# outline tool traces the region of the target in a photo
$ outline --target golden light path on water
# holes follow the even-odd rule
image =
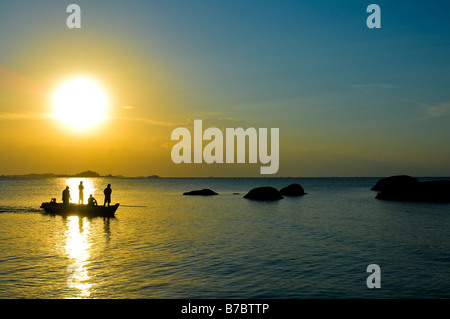
[[[67,287],[77,291],[77,298],[89,298],[91,293],[90,289],[93,285],[89,283],[90,277],[87,268],[87,261],[90,256],[90,248],[89,237],[91,234],[91,222],[86,218],[75,216],[68,216],[66,222],[66,238],[65,249],[66,255],[70,258],[71,262],[67,268]],[[79,195],[78,186],[82,180],[84,189],[84,198],[83,202],[86,203],[90,193],[95,197],[95,187],[92,180],[88,178],[68,178],[65,182],[69,187],[73,203],[78,203]]]
[[[90,223],[87,218],[82,218],[78,216],[68,216],[66,224],[67,225],[66,234],[66,243],[65,248],[67,256],[71,259],[72,263],[68,266],[67,271],[68,275],[67,282],[67,287],[79,290],[79,298],[88,298],[90,295],[90,289],[92,285],[88,283],[89,279],[90,279],[86,263],[90,255],[90,247],[91,245],[88,241],[90,233]]]

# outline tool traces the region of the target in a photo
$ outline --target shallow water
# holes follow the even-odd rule
[[[374,200],[375,194],[369,190],[378,178],[273,178],[235,179],[231,178],[179,179],[128,179],[86,178],[16,179],[0,178],[0,298],[446,298],[450,297],[450,204],[436,204],[387,202]],[[77,185],[84,180],[86,200],[90,193],[103,202],[102,192],[107,183],[112,183],[112,201],[126,205],[147,207],[119,207],[114,219],[51,216],[41,213],[40,203],[54,197],[59,201],[66,184],[72,189],[72,201],[77,202]],[[272,203],[253,202],[242,198],[249,189],[259,186],[273,186],[279,188],[295,182],[300,183],[308,194],[299,198],[288,198]],[[377,263],[381,269],[381,289],[368,289],[366,267]],[[214,189],[220,195],[209,197],[183,196],[182,192],[204,188]]]

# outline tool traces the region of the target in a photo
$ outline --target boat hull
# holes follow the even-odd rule
[[[114,215],[119,206],[119,203],[111,206],[99,206],[83,205],[79,205],[71,203],[70,204],[54,203],[44,202],[41,206],[46,213],[50,214],[70,216],[71,215],[83,216],[94,217],[114,217]]]

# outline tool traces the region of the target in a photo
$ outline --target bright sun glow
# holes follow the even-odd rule
[[[77,79],[66,83],[58,90],[54,96],[54,103],[56,111],[56,117],[72,127],[81,129],[91,127],[96,124],[104,118],[106,105],[106,97],[102,90],[97,85],[90,81],[85,79]]]

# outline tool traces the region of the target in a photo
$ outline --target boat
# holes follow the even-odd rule
[[[113,217],[120,204],[118,203],[114,205],[109,206],[105,206],[89,205],[69,203],[70,204],[57,203],[52,201],[50,202],[43,202],[40,207],[40,208],[44,209],[45,213],[58,215],[69,216],[74,215],[78,216],[97,217]]]

